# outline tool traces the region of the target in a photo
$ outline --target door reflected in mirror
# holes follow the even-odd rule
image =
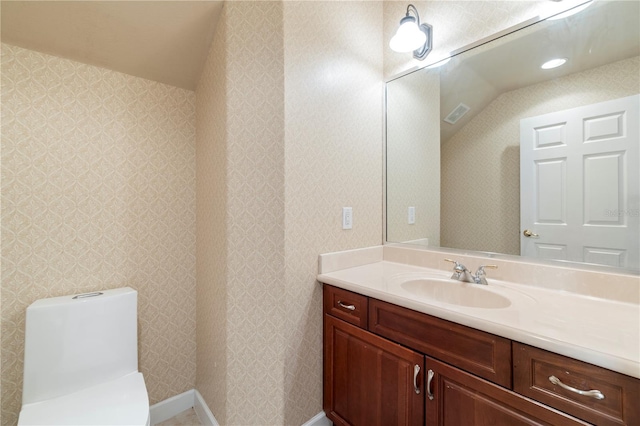
[[[640,268],[640,152],[639,148],[640,38],[640,1],[600,1],[578,14],[563,19],[543,21],[455,56],[443,66],[418,70],[387,83],[386,228],[387,241],[586,263],[636,270]],[[564,65],[545,69],[541,66],[552,59],[565,59]]]

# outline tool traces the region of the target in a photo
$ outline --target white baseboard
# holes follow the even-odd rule
[[[324,412],[320,412],[312,418],[302,425],[303,426],[331,426],[333,425],[331,421],[327,418]]]
[[[155,404],[150,407],[150,413],[151,419],[150,423],[152,426],[171,418],[180,413],[194,406],[194,395],[195,391],[193,389],[172,397]]]
[[[152,426],[169,419],[186,410],[193,408],[204,426],[219,426],[219,425],[200,393],[196,389],[192,389],[183,393],[162,401],[150,407],[150,415],[151,419],[150,423]]]
[[[198,417],[204,426],[219,426],[219,425],[202,396],[197,390],[195,390],[194,399],[194,409]]]
[[[183,393],[157,403],[150,407],[150,415],[151,419],[150,423],[152,426],[169,419],[186,410],[193,408],[204,426],[220,426],[201,395],[196,389],[192,389]],[[324,412],[320,412],[301,426],[332,426],[332,422],[327,418]]]

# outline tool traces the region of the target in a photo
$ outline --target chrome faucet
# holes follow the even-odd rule
[[[496,265],[481,265],[476,272],[475,277],[474,275],[474,280],[475,284],[488,285],[486,278],[485,268],[496,269],[499,267]]]
[[[462,264],[457,261],[450,259],[443,259],[448,262],[454,263],[453,274],[451,278],[459,281],[472,283],[475,282],[473,277],[468,269]]]
[[[485,268],[497,269],[497,265],[481,265],[478,269],[474,275],[462,264],[457,261],[449,259],[443,259],[448,262],[454,263],[453,274],[451,278],[459,281],[478,284],[483,285],[488,285],[486,278]]]

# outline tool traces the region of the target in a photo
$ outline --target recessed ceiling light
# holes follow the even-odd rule
[[[557,58],[548,61],[541,65],[542,70],[543,69],[552,69],[560,66],[566,63],[567,62],[567,58]]]

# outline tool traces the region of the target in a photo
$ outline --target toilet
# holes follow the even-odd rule
[[[150,426],[149,400],[143,376],[138,370],[137,337],[137,292],[129,287],[98,292],[37,300],[27,308],[26,317],[23,394],[18,425],[125,425]]]

